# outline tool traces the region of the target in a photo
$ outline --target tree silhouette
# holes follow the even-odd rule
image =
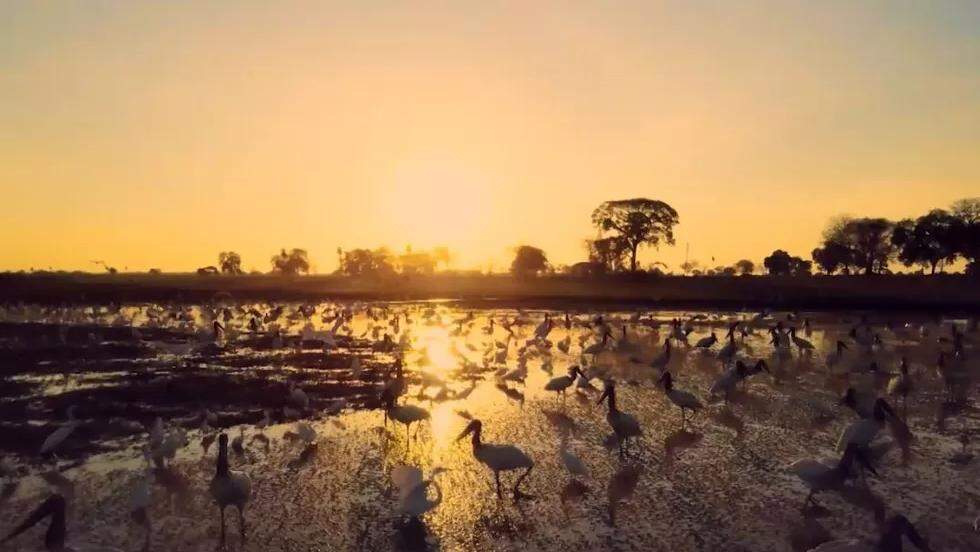
[[[231,251],[228,251],[219,253],[219,267],[221,272],[223,273],[235,275],[243,274],[243,271],[241,267],[242,262],[241,257],[238,253]]]
[[[832,241],[824,242],[824,246],[816,248],[812,251],[811,256],[813,260],[824,273],[833,274],[838,271],[849,272],[850,268],[854,264],[851,250],[847,247],[839,243]]]
[[[294,248],[288,251],[283,248],[278,255],[274,255],[271,259],[272,269],[274,273],[286,275],[296,275],[302,273],[308,273],[310,269],[310,265],[307,251],[304,249]]]
[[[957,238],[961,220],[942,209],[935,209],[913,221],[909,219],[897,223],[892,234],[892,240],[898,251],[898,259],[906,266],[919,265],[930,268],[930,273],[935,274],[937,267],[953,262],[958,255]]]
[[[665,202],[643,198],[608,201],[595,208],[591,216],[592,222],[601,232],[612,232],[625,243],[630,255],[630,270],[635,272],[637,264],[636,259],[638,248],[642,245],[648,245],[657,248],[661,242],[674,245],[673,226],[679,223],[677,211]]]
[[[586,240],[589,261],[596,264],[601,267],[600,271],[609,272],[615,272],[623,269],[629,254],[629,249],[624,240],[617,236],[613,237],[601,238],[593,240]]]
[[[967,198],[956,201],[951,207],[951,214],[959,220],[954,233],[957,253],[968,260],[967,273],[974,276],[980,276],[980,198]]]
[[[840,217],[831,222],[824,234],[824,250],[831,244],[846,248],[849,252],[846,261],[852,266],[869,274],[885,272],[896,250],[892,237],[895,226],[893,222],[883,218],[860,218]]]
[[[775,250],[772,254],[764,259],[763,264],[769,274],[778,276],[783,275],[807,275],[811,273],[812,267],[812,263],[799,257],[792,256],[783,250]]]
[[[744,275],[749,275],[753,273],[755,269],[754,263],[750,260],[746,259],[742,259],[735,263],[734,268],[739,274]]]
[[[548,260],[543,250],[529,245],[522,245],[516,248],[515,255],[510,268],[511,273],[516,276],[523,277],[534,276],[547,270],[548,266]]]
[[[350,276],[367,276],[390,275],[395,273],[390,251],[386,248],[379,248],[375,250],[363,249],[352,249],[343,252],[340,264],[339,271]]]

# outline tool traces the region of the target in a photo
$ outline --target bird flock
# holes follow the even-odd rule
[[[166,305],[68,307],[8,306],[2,313],[3,322],[43,321],[57,326],[53,344],[67,344],[69,327],[120,327],[161,356],[207,355],[213,359],[235,349],[343,351],[354,339],[368,344],[372,355],[391,360],[371,386],[366,404],[380,410],[380,426],[403,425],[407,450],[432,421],[431,405],[453,400],[463,428],[454,441],[461,447],[468,437],[473,463],[489,470],[497,499],[503,500],[505,485],[514,502],[537,499],[521,487],[533,486],[536,458],[515,444],[486,441],[484,431],[495,423],[470,414],[466,407],[474,391],[488,383],[525,417],[530,366],[537,366],[548,379],[539,390],[554,399],[538,401],[540,410],[560,427],[577,424],[566,405],[569,395],[604,409],[609,432],[600,440],[623,463],[610,484],[610,503],[628,499],[644,471],[633,459],[651,460],[641,421],[622,400],[621,388],[652,390],[678,412],[679,438],[692,437],[706,410],[715,418],[743,423],[732,412],[750,394],[753,383],[790,386],[801,377],[819,378],[835,398],[814,408],[815,414],[850,418],[833,447],[835,460],[802,458],[785,467],[785,473],[798,479],[803,513],[821,508],[818,495],[871,489],[874,479],[885,478],[883,458],[896,448],[907,463],[917,444],[908,419],[908,405],[928,380],[940,382],[941,422],[964,411],[970,400],[977,364],[971,361],[978,333],[976,320],[904,323],[852,315],[834,321],[847,330],[822,337],[833,348],[825,352],[812,341],[814,325],[806,314],[769,312],[684,315],[665,320],[646,310],[615,313],[507,310],[462,312],[434,304],[329,303],[325,304],[237,304],[227,301],[202,306]],[[214,474],[206,489],[218,512],[218,545],[226,543],[226,509],[233,506],[241,541],[247,538],[247,509],[253,494],[253,477],[232,468],[230,453],[258,445],[268,450],[274,438],[267,432],[272,425],[284,425],[283,440],[298,443],[303,451],[288,466],[297,469],[315,458],[320,440],[316,423],[327,418],[343,429],[341,414],[353,408],[345,399],[322,398],[290,381],[276,410],[262,409],[260,421],[224,428],[223,416],[205,408],[188,419],[165,421],[161,416],[139,429],[146,437],[140,448],[145,464],[131,497],[132,520],[146,530],[146,549],[153,533],[148,511],[160,485],[177,499],[193,485],[168,469],[196,435],[206,456],[215,441]],[[449,469],[434,466],[426,479],[420,466],[398,464],[389,473],[399,509],[413,524],[441,505],[444,493],[437,479]],[[869,540],[850,537],[819,543],[814,551],[901,550],[903,539],[921,550],[933,550],[904,511],[879,518],[879,534]],[[2,542],[17,542],[29,528],[49,519],[43,545],[49,550],[73,550],[67,528],[67,493],[53,483],[54,491],[18,525],[2,535]],[[570,446],[571,431],[563,430],[556,440],[554,458],[571,479],[563,494],[583,494],[593,470]],[[66,421],[43,440],[36,462],[58,467],[60,450],[82,423],[74,406],[66,411]],[[444,352],[430,351],[417,334],[436,327],[449,339],[448,367]],[[352,356],[346,369],[348,381],[361,381],[367,371],[377,369],[374,357]],[[686,360],[708,367],[711,384],[703,389],[690,388]],[[902,352],[914,347],[926,348],[936,359],[915,366]],[[963,429],[957,462],[970,463],[969,430]],[[691,343],[691,334],[704,331],[709,334]],[[811,406],[827,397],[806,397]],[[513,478],[513,485],[502,484],[501,475]],[[86,339],[97,344],[99,336],[91,332]],[[49,477],[58,482],[58,468]]]

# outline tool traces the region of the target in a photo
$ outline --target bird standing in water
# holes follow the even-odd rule
[[[510,471],[525,468],[524,472],[517,480],[513,489],[513,496],[515,501],[530,497],[519,490],[520,485],[530,473],[534,466],[534,461],[526,454],[518,448],[512,445],[487,444],[482,442],[482,424],[480,420],[474,419],[467,426],[461,434],[455,439],[458,441],[471,434],[472,449],[474,457],[479,461],[489,467],[494,473],[498,498],[502,497],[500,477],[500,471]]]
[[[630,414],[620,411],[617,406],[615,384],[614,380],[610,379],[605,381],[604,390],[596,404],[601,404],[604,400],[608,400],[608,406],[607,421],[614,431],[618,440],[620,456],[623,456],[629,439],[635,437],[642,435],[642,431],[636,418]]]
[[[248,476],[243,473],[229,470],[228,457],[228,437],[223,432],[219,437],[219,448],[215,474],[210,484],[210,493],[219,508],[221,523],[221,547],[225,542],[225,509],[229,506],[235,506],[239,514],[240,533],[243,541],[245,537],[245,525],[244,510],[251,495],[251,482]]]

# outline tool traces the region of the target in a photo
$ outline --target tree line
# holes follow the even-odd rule
[[[917,218],[892,221],[884,218],[840,216],[832,219],[823,233],[822,240],[807,260],[779,248],[764,259],[759,267],[750,259],[742,259],[730,266],[701,267],[697,261],[685,261],[679,267],[684,274],[722,276],[751,275],[759,268],[769,275],[810,276],[815,270],[825,274],[888,274],[895,262],[936,274],[962,258],[969,274],[979,275],[978,254],[980,247],[980,198],[967,198],[955,202],[947,209],[934,209]],[[673,207],[663,201],[644,198],[635,198],[602,202],[590,215],[597,237],[585,240],[587,260],[568,266],[553,266],[542,249],[528,244],[516,246],[510,268],[511,275],[529,277],[549,273],[563,273],[575,276],[592,277],[617,273],[665,273],[667,265],[656,261],[643,270],[636,259],[642,247],[658,249],[661,245],[675,245],[674,227],[679,223],[679,215]],[[353,276],[427,275],[449,267],[452,255],[446,246],[428,250],[414,250],[409,246],[400,254],[386,248],[337,250],[338,274]],[[306,249],[283,249],[271,258],[272,273],[291,275],[310,273],[311,263]],[[198,269],[199,274],[242,274],[242,258],[237,252],[227,251],[219,254],[218,265]]]

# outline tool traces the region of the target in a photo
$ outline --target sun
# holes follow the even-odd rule
[[[490,183],[474,169],[452,163],[435,163],[415,164],[399,167],[386,190],[383,203],[387,221],[405,245],[410,244],[416,247],[427,247],[442,245],[458,249],[477,242],[488,232],[492,219]]]

